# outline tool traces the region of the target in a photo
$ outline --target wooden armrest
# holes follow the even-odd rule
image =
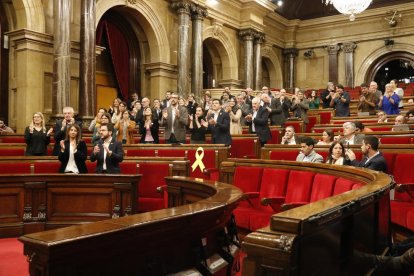
[[[167,185],[161,185],[163,186],[158,186],[156,189],[157,193],[162,193],[167,191]]]
[[[395,191],[402,193],[407,193],[414,202],[414,194],[411,192],[414,192],[414,183],[399,183],[401,184],[396,184],[395,189]]]
[[[278,204],[280,205],[284,203],[285,199],[285,197],[272,197],[270,198],[262,198],[261,200],[261,204],[265,206],[272,204]]]
[[[258,156],[256,155],[246,155],[242,157],[245,159],[258,159]]]
[[[284,211],[288,210],[301,206],[308,204],[310,202],[296,202],[294,203],[282,204],[281,207],[282,210]]]
[[[248,193],[244,193],[242,197],[242,200],[247,200],[257,198],[259,197],[259,192],[246,192]]]

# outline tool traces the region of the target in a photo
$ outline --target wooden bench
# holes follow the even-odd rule
[[[231,214],[241,197],[241,192],[233,186],[228,184],[175,177],[167,178],[167,185],[173,208],[108,220],[26,235],[19,238],[24,244],[24,253],[30,260],[30,275],[164,275],[187,271],[197,271],[203,275],[233,275],[236,267],[239,266],[238,248],[233,241],[237,242],[237,237],[231,229],[235,227],[231,219]]]
[[[59,174],[28,174],[12,175],[3,175],[0,179],[0,237],[14,236],[87,222],[95,221],[137,213],[137,187],[141,175],[87,175]]]
[[[248,234],[243,240],[242,247],[247,256],[244,260],[243,275],[280,275],[300,274],[305,275],[338,275],[345,272],[349,275],[365,274],[352,264],[354,251],[363,248],[365,253],[380,254],[390,245],[389,208],[389,190],[392,186],[392,180],[388,175],[367,170],[343,166],[339,167],[323,164],[261,160],[230,159],[222,163],[220,174],[221,179],[237,186],[237,182],[244,178],[237,175],[241,169],[250,176],[246,188],[254,186],[253,182],[257,185],[254,191],[244,191],[243,199],[247,199],[236,209],[236,223],[240,222],[237,215],[237,209],[241,207],[253,209],[247,219],[251,228],[267,222],[268,225]],[[293,200],[296,196],[307,195],[309,203],[314,198],[319,200],[286,211],[274,213],[270,205],[278,202],[278,196],[270,196],[282,191],[280,183],[287,179],[287,187],[290,183],[290,177],[294,177],[293,181],[298,187],[294,189],[287,188],[284,203],[290,196]],[[263,186],[263,180],[253,181],[256,177],[265,177],[275,184]],[[260,202],[267,203],[265,207]]]

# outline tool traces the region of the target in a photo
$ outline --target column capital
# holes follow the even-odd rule
[[[262,44],[264,42],[265,38],[265,34],[260,32],[256,32],[254,35],[254,42],[257,44]]]
[[[185,0],[174,0],[170,3],[170,7],[176,11],[179,15],[181,13],[190,14],[190,8],[191,4],[189,1]]]
[[[198,5],[196,4],[191,4],[190,6],[191,16],[193,20],[203,20],[205,16],[206,17],[208,16],[208,12],[206,8]]]
[[[239,33],[238,33],[241,38],[245,41],[253,41],[254,39],[254,37],[257,32],[253,29],[249,28],[249,29],[240,30]]]
[[[345,42],[347,43],[343,43],[341,47],[344,52],[347,53],[353,53],[355,49],[357,46],[358,45],[354,42]]]
[[[288,49],[283,49],[282,54],[283,52],[283,55],[287,58],[292,58],[292,57],[294,58],[298,56],[298,49],[296,48],[286,48]]]
[[[340,46],[337,44],[331,44],[327,46],[326,47],[326,48],[328,52],[329,55],[337,55],[339,50],[340,50]]]

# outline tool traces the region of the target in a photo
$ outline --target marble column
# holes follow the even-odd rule
[[[62,117],[63,107],[70,105],[70,90],[71,72],[70,68],[71,54],[70,26],[71,20],[71,6],[72,0],[55,0],[53,8],[54,10],[54,50],[53,73],[52,104],[52,117]]]
[[[203,43],[202,38],[203,20],[208,14],[207,9],[194,4],[191,5],[192,27],[192,48],[191,65],[192,63],[191,72],[191,90],[194,95],[197,102],[201,102],[202,97],[203,81]]]
[[[191,4],[185,0],[181,0],[177,1],[173,1],[170,7],[177,11],[179,22],[178,38],[177,61],[178,71],[177,92],[179,96],[184,97],[188,94],[189,74],[189,46],[190,8]]]
[[[81,15],[80,38],[80,57],[79,80],[80,85],[79,90],[79,98],[81,99],[79,102],[79,114],[85,122],[92,120],[95,114],[96,100],[95,96],[96,94],[95,89],[96,85],[95,76],[96,66],[95,39],[96,35],[95,24],[95,1],[85,0],[81,0]]]
[[[285,65],[285,88],[293,93],[295,85],[296,65],[296,58],[298,55],[298,49],[294,48],[288,48],[283,50],[284,59]]]
[[[262,61],[261,46],[264,41],[265,37],[266,36],[262,33],[256,33],[254,37],[254,66],[253,71],[254,69],[254,89],[257,90],[261,90],[262,86]]]
[[[354,51],[357,46],[355,42],[346,42],[348,43],[343,43],[341,47],[345,54],[345,76],[346,82],[344,86],[353,87],[354,87],[354,64],[353,57]]]
[[[244,79],[245,87],[248,88],[253,88],[253,44],[254,36],[256,32],[252,29],[247,29],[239,31],[239,36],[243,39],[244,45]]]
[[[332,44],[327,46],[327,49],[329,57],[329,81],[334,83],[337,84],[338,80],[338,53],[340,49],[340,46],[337,44]]]

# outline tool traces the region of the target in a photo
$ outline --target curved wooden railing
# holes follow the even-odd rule
[[[176,207],[114,219],[37,233],[26,235],[20,238],[24,245],[24,252],[30,262],[30,275],[163,275],[189,269],[197,270],[205,274],[210,273],[214,274],[218,271],[231,270],[233,261],[234,251],[230,250],[226,253],[225,248],[230,248],[229,244],[233,239],[228,228],[231,227],[231,214],[241,198],[241,191],[233,186],[227,184],[181,177],[167,177],[167,188],[169,192],[169,196]]]
[[[232,184],[235,168],[239,166],[248,166],[255,167],[260,166],[304,171],[332,175],[349,179],[362,184],[362,187],[354,190],[286,211],[271,216],[269,226],[248,234],[243,241],[242,248],[247,255],[243,268],[243,275],[341,275],[362,275],[360,264],[361,260],[356,257],[365,254],[382,254],[390,244],[390,222],[389,191],[394,184],[392,179],[389,175],[365,169],[360,169],[346,166],[282,161],[230,159],[222,163],[220,172],[222,180]]]

